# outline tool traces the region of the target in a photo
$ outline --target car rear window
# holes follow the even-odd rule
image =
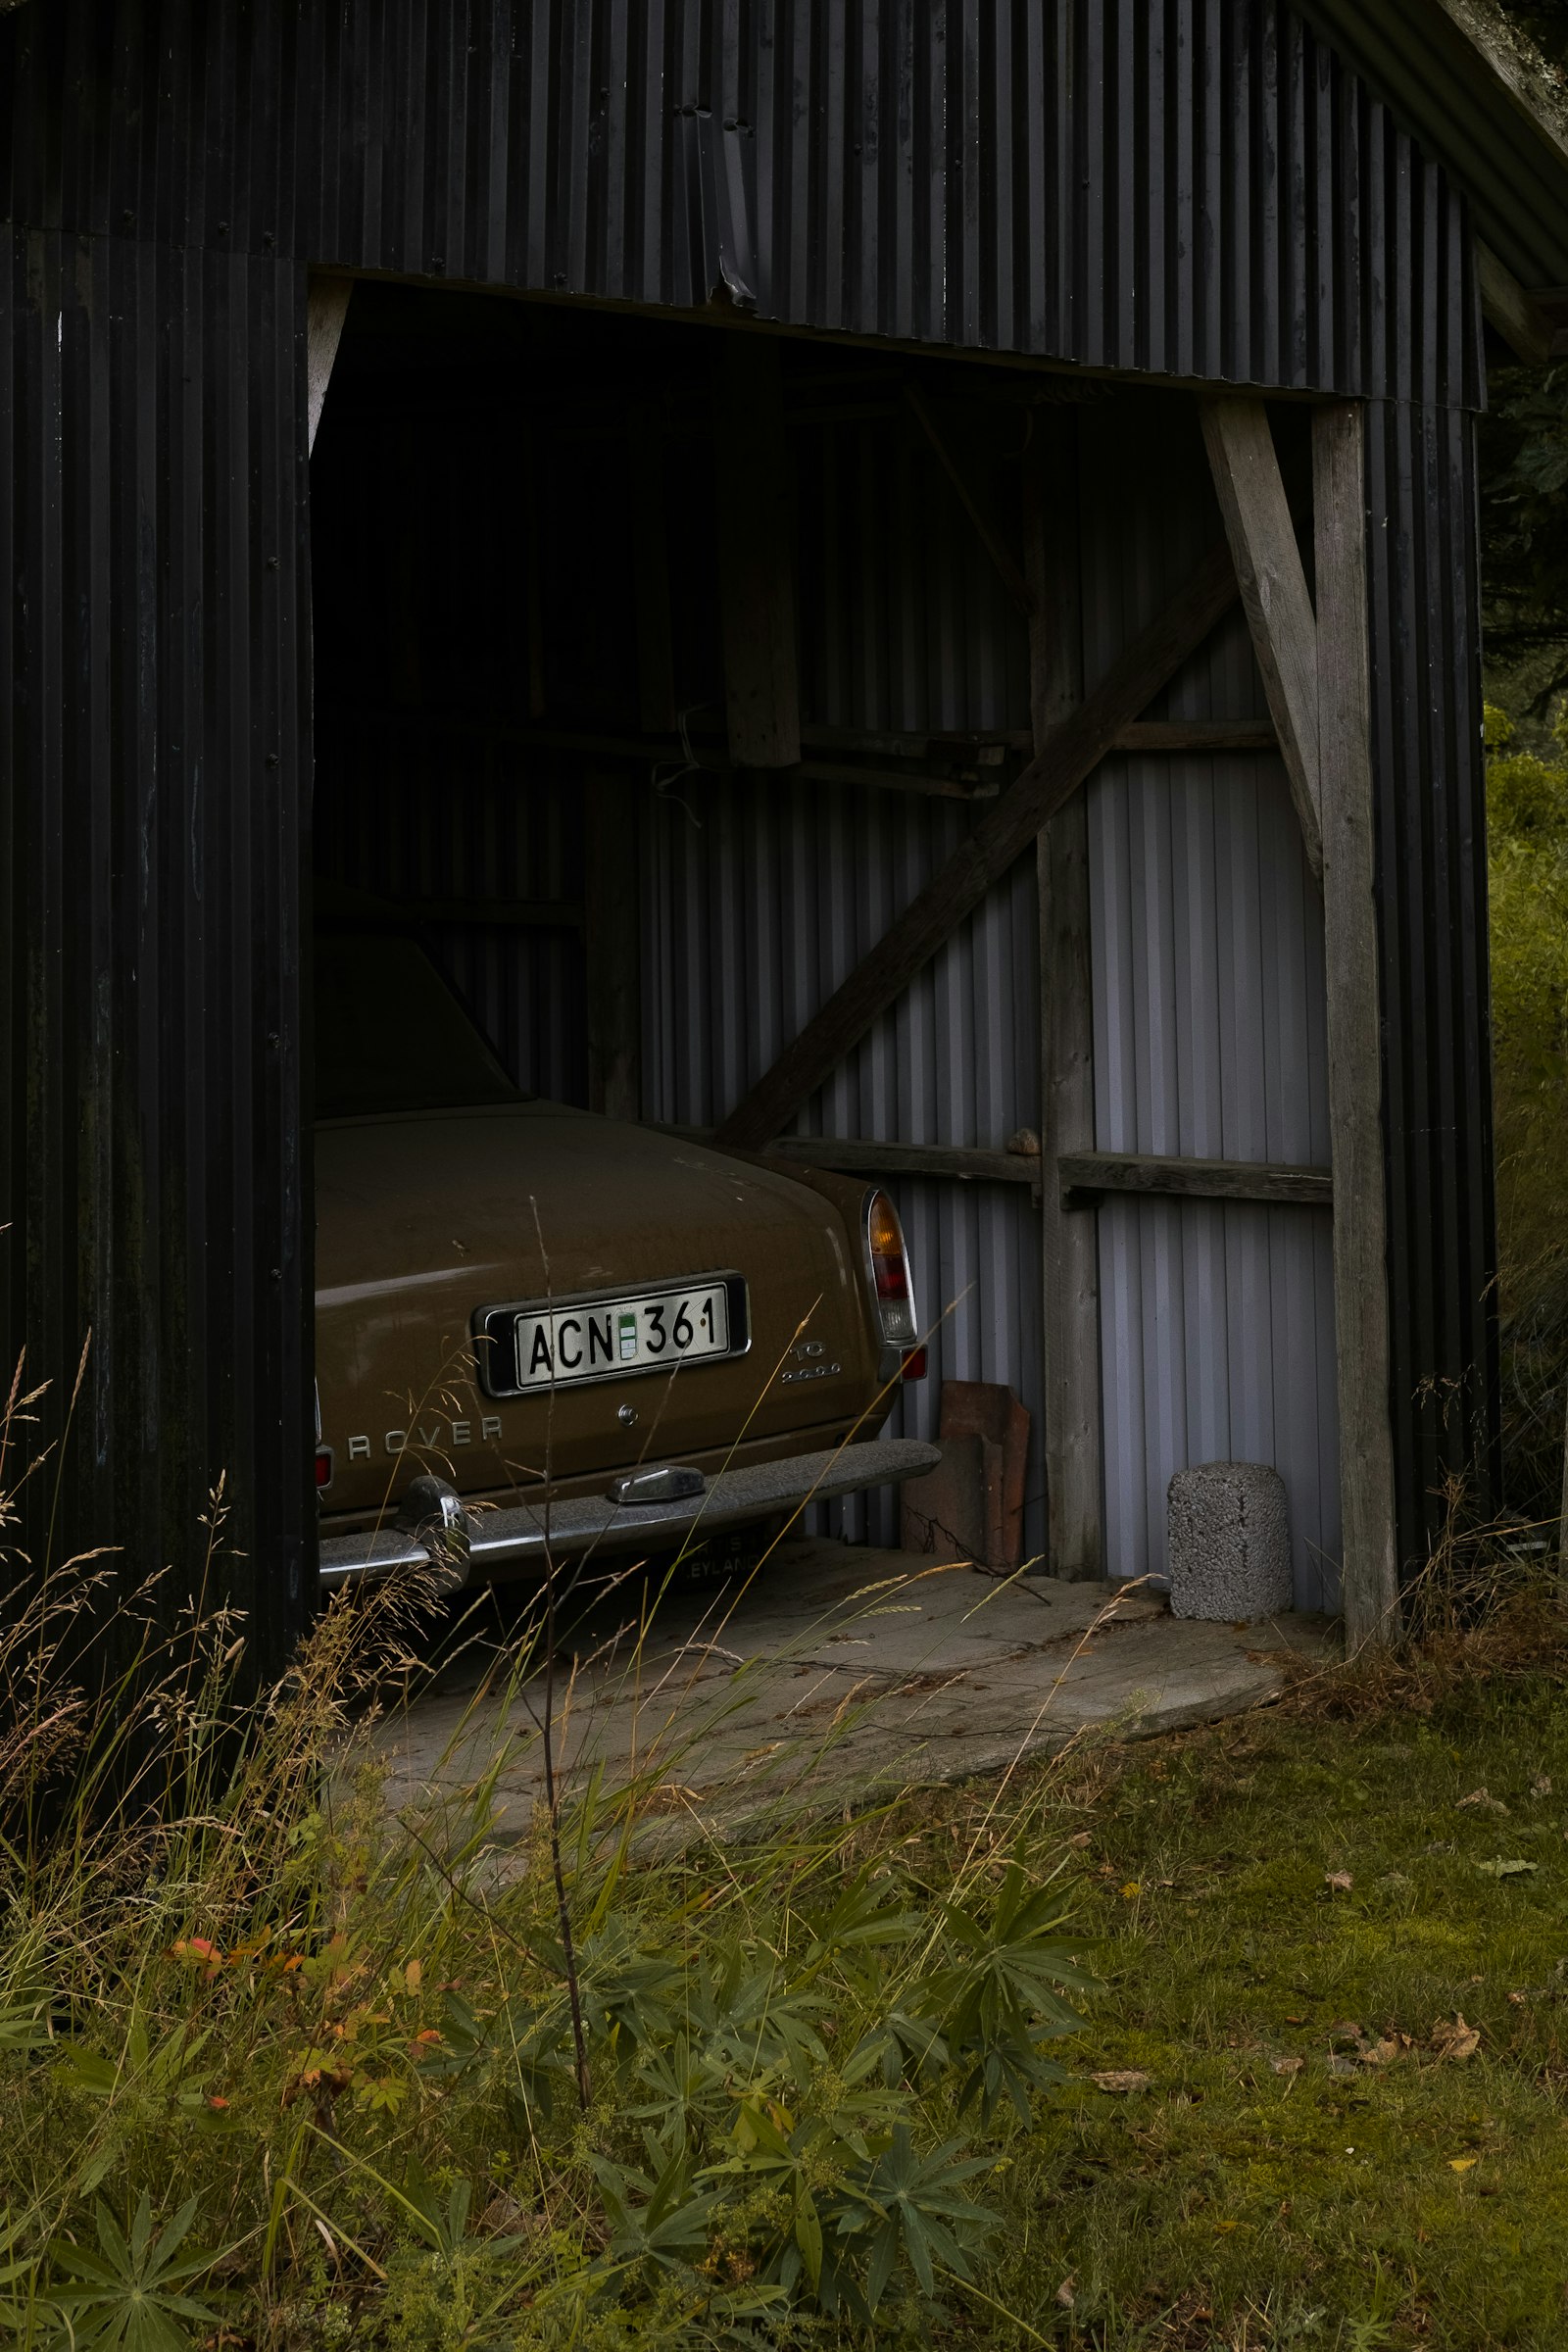
[[[317,933],[315,979],[316,1042],[315,1107],[318,1118],[489,1104],[524,1100],[424,951],[409,936],[368,928]]]

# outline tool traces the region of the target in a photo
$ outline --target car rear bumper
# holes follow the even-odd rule
[[[462,1584],[471,1573],[535,1564],[542,1573],[550,1561],[592,1551],[675,1548],[693,1534],[699,1539],[832,1498],[923,1474],[941,1460],[938,1447],[913,1440],[875,1440],[731,1469],[710,1479],[703,1494],[677,1501],[617,1504],[606,1496],[578,1496],[542,1506],[485,1509],[463,1515],[463,1527],[395,1527],[323,1539],[318,1549],[322,1586],[386,1576],[402,1569],[436,1571],[447,1584]]]

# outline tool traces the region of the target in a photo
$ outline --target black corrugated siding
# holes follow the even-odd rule
[[[0,517],[15,594],[0,654],[12,721],[5,806],[11,986],[3,1094],[11,1241],[4,1327],[59,1384],[94,1330],[59,1541],[117,1539],[142,1568],[187,1549],[211,1470],[225,1467],[235,1504],[227,1584],[263,1620],[267,1664],[302,1619],[309,1181],[299,1133],[299,863],[307,828],[305,482],[300,334],[307,261],[645,305],[699,307],[722,279],[781,324],[1389,401],[1371,459],[1378,736],[1391,1089],[1391,1192],[1402,1530],[1415,1550],[1446,1460],[1491,1453],[1490,1166],[1469,425],[1483,383],[1464,202],[1318,42],[1270,0],[34,0],[0,23],[0,88],[11,92],[0,199],[13,221],[1,390],[16,491]]]
[[[12,1248],[3,1253],[5,1343],[52,1385],[37,1442],[58,1435],[82,1343],[90,1332],[86,1376],[60,1468],[38,1483],[34,1557],[53,1514],[52,1555],[112,1542],[137,1577],[201,1554],[210,1480],[221,1468],[231,1508],[208,1589],[250,1613],[254,1669],[276,1668],[304,1620],[310,1434],[304,1423],[309,1180],[299,1126],[299,929],[308,743],[300,358],[303,274],[294,265],[22,231],[8,237],[0,313],[0,434],[12,463],[7,577],[20,584],[0,636],[0,685],[10,725],[0,852],[9,950],[3,1145]]]
[[[1474,420],[1458,413],[1386,402],[1369,408],[1367,451],[1374,762],[1379,822],[1378,862],[1384,983],[1393,1396],[1400,1532],[1406,1558],[1419,1560],[1444,1518],[1446,1482],[1462,1476],[1473,1503],[1492,1506],[1500,1489],[1496,1410],[1497,1364],[1484,789]]]
[[[725,281],[764,318],[790,324],[1218,380],[1477,406],[1484,384],[1463,200],[1316,37],[1273,0],[299,0],[289,6],[210,0],[58,0],[26,8],[0,26],[0,85],[13,88],[7,216],[35,224],[625,302],[695,308]]]

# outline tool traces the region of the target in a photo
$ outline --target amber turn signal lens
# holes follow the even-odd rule
[[[903,1233],[896,1209],[888,1196],[879,1190],[873,1197],[868,1210],[867,1231],[870,1253],[879,1298],[903,1300],[908,1297],[909,1285]]]

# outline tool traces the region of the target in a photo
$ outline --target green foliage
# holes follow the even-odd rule
[[[1568,1368],[1568,760],[1517,748],[1514,722],[1491,705],[1487,710],[1489,854],[1494,1093],[1509,1494],[1514,1508],[1538,1520],[1556,1512]],[[1565,744],[1560,716],[1553,741]]]
[[[219,2256],[186,2247],[199,2200],[189,2197],[160,2230],[154,2229],[150,2196],[142,2191],[126,2231],[122,2230],[101,2197],[94,2206],[95,2250],[70,2240],[57,2240],[49,2250],[51,2280],[42,2299],[46,2314],[57,2321],[74,2352],[179,2352],[191,2340],[187,2322],[201,2322],[208,2329],[220,2325],[217,2311],[183,2290],[212,2272]]]
[[[226,1629],[192,1629],[174,1679],[191,1703],[172,1710],[168,1683],[100,1716],[101,1739],[134,1738],[134,1705],[158,1709],[161,1737],[191,1742],[168,1767],[188,1803],[163,1820],[113,1811],[109,1770],[86,1771],[101,1799],[13,1851],[0,1884],[0,2107],[15,2125],[0,2140],[0,2336],[44,2352],[165,2352],[220,2340],[251,2348],[369,2343],[425,2352],[799,2340],[813,2330],[923,2327],[912,2315],[962,2305],[996,2240],[989,2185],[1010,2142],[1050,2124],[1044,2098],[1062,2078],[1046,2050],[1079,2026],[1066,1996],[1084,1990],[1058,1881],[1034,1836],[983,1841],[934,1888],[911,1876],[898,1851],[866,1853],[855,1825],[718,1854],[698,1841],[638,1859],[641,1795],[579,1779],[553,1838],[549,1814],[497,1873],[488,1807],[501,1751],[439,1819],[390,1826],[367,1730],[344,1741],[344,1704],[398,1648],[395,1595],[329,1612],[302,1665],[263,1710],[232,1713],[233,1745],[213,1736],[225,1711]],[[1023,1794],[1001,1826],[1018,1831],[1034,1803]]]

